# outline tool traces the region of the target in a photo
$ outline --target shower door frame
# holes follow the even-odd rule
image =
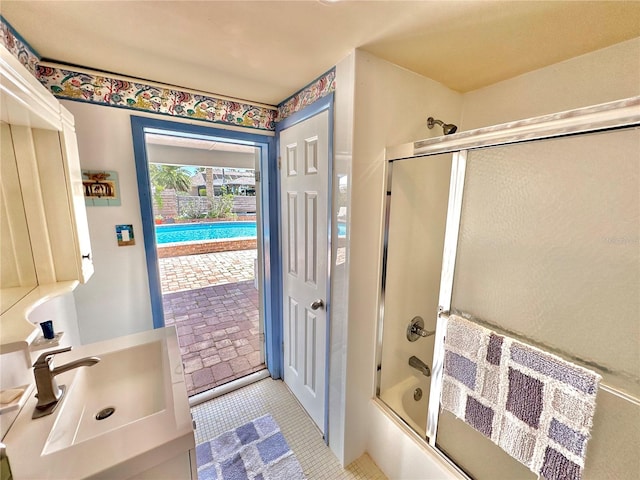
[[[436,447],[436,442],[444,366],[444,343],[447,319],[450,313],[465,177],[467,155],[469,151],[483,148],[509,145],[555,138],[615,130],[625,128],[640,127],[640,96],[592,106],[468,131],[388,148],[385,161],[386,177],[383,235],[381,258],[382,264],[377,328],[376,363],[376,401],[384,411],[404,425],[407,432],[426,440],[410,428],[402,418],[382,401],[380,394],[383,331],[385,311],[385,292],[387,285],[387,267],[393,172],[393,162],[452,153],[452,163],[438,307],[438,311],[433,313],[436,318],[435,343],[430,392],[427,416],[426,437],[429,447],[460,473],[467,476],[452,460]],[[628,397],[624,393],[601,383],[599,387],[617,396]]]

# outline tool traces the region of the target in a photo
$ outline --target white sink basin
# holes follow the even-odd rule
[[[45,455],[76,444],[147,417],[165,409],[165,379],[163,373],[162,343],[157,341],[102,355],[98,364],[90,367],[80,367],[65,394],[56,419],[43,451]],[[116,409],[108,418],[96,420],[96,414],[107,408]]]
[[[37,400],[34,392],[23,408],[4,439],[11,462],[14,479],[32,479],[129,478],[158,466],[169,459],[195,448],[192,423],[175,327],[170,327],[141,333],[80,347],[54,357],[54,367],[83,357],[96,356],[102,360],[91,367],[80,367],[56,376],[59,385],[66,385],[67,390],[56,410],[50,415],[36,419],[31,418]],[[116,409],[111,416],[102,420],[96,420],[96,414],[107,407]]]

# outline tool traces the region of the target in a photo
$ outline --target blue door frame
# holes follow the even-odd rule
[[[168,133],[172,135],[194,138],[204,138],[229,143],[238,143],[256,147],[260,150],[261,200],[262,210],[261,214],[264,277],[262,286],[263,292],[265,331],[265,354],[267,367],[273,379],[282,377],[282,336],[280,250],[278,219],[278,173],[276,157],[276,141],[274,137],[262,135],[136,116],[131,116],[131,123],[142,223],[154,328],[164,327],[164,317],[156,247],[155,232],[145,138],[145,133]]]

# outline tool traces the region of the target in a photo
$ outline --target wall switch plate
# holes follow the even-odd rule
[[[118,246],[126,246],[135,245],[135,240],[133,230],[133,225],[115,225]]]

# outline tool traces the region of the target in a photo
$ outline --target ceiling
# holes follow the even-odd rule
[[[145,133],[145,142],[148,144],[163,145],[167,146],[212,151],[232,152],[247,153],[253,155],[256,153],[257,148],[253,146],[195,138],[188,136],[179,136],[163,134]]]
[[[356,47],[437,81],[459,92],[466,92],[632,38],[640,36],[640,1],[634,1],[390,1],[301,0],[293,1],[57,1],[1,0],[0,12],[44,59],[271,105],[277,104],[335,65]]]

